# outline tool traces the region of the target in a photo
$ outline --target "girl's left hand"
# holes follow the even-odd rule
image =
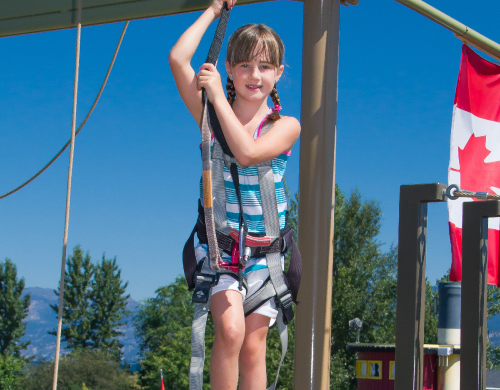
[[[220,15],[222,7],[224,2],[227,2],[228,8],[231,10],[234,5],[235,5],[237,0],[212,0],[212,3],[209,8],[213,10],[215,16],[217,19]]]
[[[205,88],[208,98],[212,104],[214,103],[217,98],[225,98],[224,92],[222,87],[221,78],[219,73],[214,65],[210,63],[206,63],[201,66],[200,71],[197,76],[197,81],[198,90]]]

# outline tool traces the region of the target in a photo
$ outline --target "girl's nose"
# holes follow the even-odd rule
[[[259,71],[258,67],[253,67],[251,71],[251,72],[250,76],[255,79],[258,79],[259,77]]]

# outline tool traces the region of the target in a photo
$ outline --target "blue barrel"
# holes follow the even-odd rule
[[[460,345],[461,305],[461,283],[451,282],[445,282],[439,284],[438,288],[439,298],[438,338],[438,344]]]

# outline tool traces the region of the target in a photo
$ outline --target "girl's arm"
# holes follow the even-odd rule
[[[223,4],[223,0],[214,0],[208,8],[196,21],[193,25],[188,28],[182,35],[172,49],[169,55],[169,64],[180,95],[191,114],[199,125],[201,124],[201,119],[203,107],[201,100],[201,92],[197,87],[197,81],[196,74],[191,65],[191,60],[204,34],[209,26],[215,19],[219,17]],[[237,0],[226,0],[229,8],[233,7]]]
[[[213,104],[215,109],[229,147],[240,164],[247,166],[258,164],[271,159],[289,151],[297,140],[300,134],[301,128],[299,121],[295,118],[291,117],[281,117],[266,134],[259,138],[255,139],[247,132],[233,112],[233,111],[218,107],[228,105],[227,101],[221,101],[217,104]]]
[[[205,88],[209,99],[216,111],[218,119],[229,147],[240,164],[247,166],[254,165],[271,159],[278,156],[283,153],[289,151],[300,135],[301,126],[298,120],[292,117],[283,117],[277,121],[271,129],[263,136],[255,139],[250,135],[237,117],[225,97],[221,82],[220,75],[214,65],[210,64],[204,64],[198,76],[198,89]]]

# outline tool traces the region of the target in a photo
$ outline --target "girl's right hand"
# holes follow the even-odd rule
[[[228,6],[230,10],[235,4],[237,0],[213,0],[212,3],[209,8],[213,10],[215,16],[217,19],[220,15],[224,2],[227,2]]]

